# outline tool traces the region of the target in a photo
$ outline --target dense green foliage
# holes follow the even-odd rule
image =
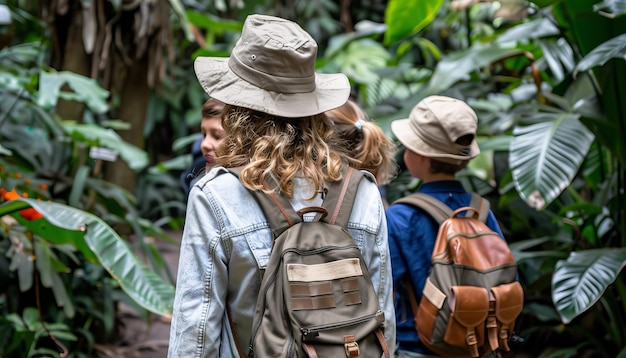
[[[388,130],[390,120],[406,117],[418,100],[435,93],[464,99],[478,112],[481,154],[460,177],[468,187],[488,197],[520,264],[520,279],[525,289],[525,309],[518,323],[516,353],[542,357],[626,356],[626,287],[622,270],[626,262],[626,145],[623,140],[626,130],[626,0],[459,1],[441,0],[368,0],[346,6],[350,1],[180,1],[170,0],[171,62],[167,63],[169,74],[152,91],[144,126],[145,148],[140,148],[121,139],[128,118],[115,119],[120,93],[105,89],[103,81],[53,67],[46,23],[20,1],[8,1],[14,18],[10,44],[0,50],[0,183],[5,199],[19,197],[1,204],[2,227],[0,239],[0,356],[56,355],[65,346],[72,357],[93,356],[95,344],[114,340],[117,302],[125,302],[158,314],[169,315],[173,286],[155,244],[169,241],[162,228],[179,229],[185,203],[177,175],[190,161],[187,150],[199,123],[199,108],[206,96],[196,82],[191,65],[195,56],[226,56],[237,38],[245,16],[254,11],[298,20],[320,43],[318,71],[346,73],[352,83],[354,96],[372,119]],[[131,193],[102,177],[102,168],[108,154],[116,155],[138,174],[136,191]],[[402,169],[387,190],[389,202],[409,192],[418,185]],[[81,121],[60,117],[58,107],[63,99],[84,107]],[[119,1],[100,0],[113,13],[120,11]],[[36,208],[40,218],[25,210]]]

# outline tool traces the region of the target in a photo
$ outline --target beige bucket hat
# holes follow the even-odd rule
[[[397,138],[406,148],[420,155],[452,164],[459,164],[475,157],[481,152],[475,139],[478,121],[476,113],[464,101],[444,96],[429,96],[420,101],[412,110],[408,119],[395,120],[391,124],[392,131]],[[469,145],[456,144],[457,139],[469,134],[474,137]]]
[[[340,106],[347,101],[350,91],[350,83],[344,74],[323,74],[315,73],[315,64],[318,47],[314,39],[297,24],[285,19],[257,14],[248,16],[245,20],[241,36],[233,49],[229,58],[199,57],[194,62],[195,73],[202,87],[210,96],[228,104],[239,106],[279,116],[292,118],[315,115]]]

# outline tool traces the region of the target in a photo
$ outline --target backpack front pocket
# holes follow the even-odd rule
[[[498,286],[491,288],[491,292],[495,300],[494,312],[497,323],[497,335],[499,342],[499,347],[505,351],[509,351],[508,341],[512,334],[516,319],[522,311],[524,299],[523,294],[523,290],[519,282],[516,281],[511,283]],[[490,341],[495,338],[496,334],[492,328],[488,333]]]
[[[451,294],[448,302],[450,309],[450,314],[444,340],[448,344],[459,347],[466,347],[473,357],[478,357],[478,346],[482,345],[484,341],[484,327],[489,311],[489,296],[487,291],[484,287],[464,286],[453,286]]]

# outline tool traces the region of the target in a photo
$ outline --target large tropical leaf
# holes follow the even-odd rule
[[[608,286],[613,283],[626,264],[626,248],[609,248],[605,249],[595,249],[571,253],[567,260],[558,261],[552,279],[552,299],[564,323],[569,323],[576,317],[588,309],[601,298]]]
[[[432,22],[438,10],[443,3],[443,0],[390,0],[387,6],[385,14],[385,22],[387,25],[387,31],[385,35],[385,43],[390,44],[403,39],[419,31]]]
[[[366,38],[364,39],[359,39],[348,44],[346,48],[340,53],[335,56],[334,61],[340,68],[342,73],[345,73],[352,81],[362,84],[368,84],[376,82],[380,78],[376,71],[385,68],[390,57],[389,53],[377,42],[371,39]]]
[[[0,216],[12,213],[31,207],[40,212],[45,220],[40,219],[29,221],[21,220],[21,223],[43,238],[54,243],[68,243],[73,239],[78,240],[82,237],[93,254],[127,294],[139,305],[152,312],[165,316],[171,316],[174,288],[151,270],[140,260],[136,256],[122,238],[108,225],[104,221],[90,213],[68,206],[56,203],[20,198],[0,204]],[[57,238],[56,234],[62,235],[62,239]]]
[[[434,94],[438,94],[444,91],[460,80],[467,80],[472,72],[485,67],[499,60],[517,56],[523,55],[524,51],[514,48],[509,48],[498,46],[491,46],[477,45],[466,50],[456,51],[442,59],[437,65],[434,73],[430,81],[428,92]]]
[[[90,109],[97,113],[103,113],[107,111],[109,107],[106,101],[109,96],[109,92],[100,87],[96,80],[74,73],[66,71],[56,72],[45,72],[41,71],[39,84],[40,88],[38,95],[37,103],[42,107],[47,108],[51,108],[55,106],[60,98],[84,102]],[[68,85],[74,92],[60,91],[64,85]]]
[[[569,185],[582,163],[594,138],[593,134],[579,121],[579,116],[571,113],[560,112],[556,113],[540,113],[532,117],[536,123],[524,126],[518,126],[513,130],[514,137],[511,143],[509,162],[516,187],[521,197],[532,207],[541,210],[551,203]]]
[[[594,67],[603,65],[613,58],[626,60],[626,34],[622,34],[611,39],[601,44],[586,55],[576,66],[575,73],[586,71]]]

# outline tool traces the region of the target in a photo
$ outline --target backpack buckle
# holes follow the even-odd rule
[[[345,336],[344,338],[345,344],[344,344],[346,355],[346,357],[358,357],[360,354],[360,349],[358,343],[354,340],[354,336]]]

